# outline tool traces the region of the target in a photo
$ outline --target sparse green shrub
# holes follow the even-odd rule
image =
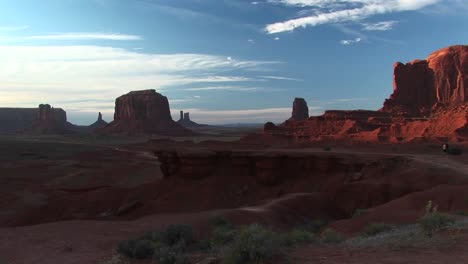
[[[326,228],[321,234],[321,239],[323,243],[341,243],[344,239],[337,231],[331,228]]]
[[[193,229],[191,226],[187,225],[169,225],[161,234],[161,242],[169,246],[179,245],[184,244],[189,244],[194,242],[194,234]]]
[[[299,244],[304,244],[316,242],[318,241],[314,234],[306,230],[302,229],[294,229],[289,232],[281,235],[281,240],[283,245],[288,247],[293,246]]]
[[[117,247],[117,252],[129,258],[138,259],[147,259],[153,257],[162,258],[165,262],[163,263],[170,263],[172,251],[178,256],[182,256],[188,246],[194,242],[194,233],[191,226],[183,225],[171,225],[164,230],[152,231],[139,238],[120,242]]]
[[[270,260],[279,255],[281,255],[281,244],[278,238],[278,235],[271,231],[259,225],[256,224],[247,226],[241,228],[233,243],[227,251],[227,253],[223,263],[228,264],[246,264],[253,263],[258,264]]]
[[[140,259],[152,258],[155,248],[155,246],[153,242],[149,240],[145,239],[131,239],[133,240],[129,240],[123,241],[119,243],[117,248],[117,252],[129,258]]]
[[[212,248],[218,248],[218,247],[226,245],[234,241],[236,236],[238,232],[237,230],[227,227],[216,227],[212,232],[210,239],[210,243]]]
[[[302,228],[315,234],[319,232],[321,228],[322,228],[328,224],[329,222],[329,220],[327,218],[323,217],[315,219],[311,220],[305,220]]]
[[[330,151],[333,149],[329,146],[327,146],[322,149],[325,151]]]
[[[453,224],[456,221],[451,217],[447,215],[438,212],[437,206],[433,206],[432,201],[428,201],[426,206],[425,213],[419,220],[419,224],[421,228],[426,236],[431,237],[438,231],[442,230]]]
[[[162,245],[162,246],[157,247],[154,252],[153,259],[154,262],[158,264],[188,264],[189,262],[185,255],[181,252],[179,248],[175,247],[171,247]]]
[[[366,225],[362,231],[361,234],[364,236],[374,236],[380,233],[386,232],[391,230],[395,227],[394,226],[383,223],[371,223],[367,225]]]
[[[452,155],[459,155],[463,154],[463,150],[460,148],[456,147],[452,147],[447,150],[447,154]]]
[[[368,209],[356,209],[352,216],[353,218],[356,217],[366,214],[368,211]]]

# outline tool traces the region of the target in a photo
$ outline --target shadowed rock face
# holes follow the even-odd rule
[[[309,111],[307,103],[303,98],[295,98],[293,105],[292,118],[291,116],[290,120],[295,121],[300,121],[309,118]]]
[[[114,121],[100,131],[104,133],[131,134],[129,135],[144,134],[182,135],[190,135],[192,132],[184,128],[173,121],[171,116],[167,97],[161,95],[154,90],[146,90],[142,91],[133,91],[116,99]]]
[[[425,60],[416,60],[406,64],[400,63],[396,63],[394,67],[394,91],[390,98],[385,101],[384,106],[381,111],[403,114],[409,114],[414,115],[427,114],[441,106],[454,106],[468,102],[468,46],[454,46],[442,49],[433,53]]]
[[[106,126],[108,123],[102,119],[102,114],[99,112],[97,121],[89,126],[92,129],[98,129]]]
[[[37,116],[36,120],[32,123],[32,132],[42,134],[57,134],[70,133],[73,125],[67,122],[67,117],[66,113],[63,109],[59,108],[54,108],[47,104],[41,104],[38,109]]]
[[[162,122],[168,122],[173,120],[170,114],[169,105],[167,97],[161,95],[154,90],[146,90],[144,91],[137,91],[131,92],[116,99],[114,119],[115,121],[128,120],[139,120],[143,121],[148,120]]]

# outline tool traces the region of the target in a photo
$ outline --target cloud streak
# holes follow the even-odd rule
[[[29,28],[29,26],[25,25],[23,26],[0,26],[0,32],[4,32],[19,31],[24,30]]]
[[[69,33],[60,33],[40,35],[25,36],[19,37],[4,38],[0,38],[0,40],[14,41],[23,40],[36,40],[61,41],[92,40],[101,40],[124,41],[134,41],[143,40],[143,37],[135,35],[122,34],[118,33],[110,33],[88,32],[71,32]]]
[[[146,54],[119,48],[96,46],[0,46],[0,78],[1,82],[0,97],[0,106],[30,107],[40,103],[48,102],[52,103],[70,100],[84,100],[80,107],[87,108],[87,101],[102,99],[114,98],[131,90],[156,89],[161,90],[190,85],[194,84],[212,86],[219,86],[256,80],[250,77],[261,67],[272,67],[278,63],[273,61],[226,60],[226,56],[219,56],[204,54]],[[59,107],[67,108],[69,104],[65,103]]]
[[[310,27],[332,23],[353,22],[362,20],[371,16],[390,13],[418,10],[441,1],[439,0],[388,0],[384,1],[380,0],[270,0],[268,2],[290,6],[314,8],[318,9],[312,15],[270,24],[266,26],[265,31],[270,34],[292,31],[298,28]]]
[[[363,29],[367,31],[385,31],[393,29],[393,26],[399,22],[397,21],[381,21],[383,22],[371,23],[363,23]]]

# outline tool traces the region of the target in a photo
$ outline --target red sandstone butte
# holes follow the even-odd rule
[[[452,46],[432,53],[426,60],[416,60],[407,64],[396,63],[394,71],[394,91],[390,98],[385,101],[383,108],[378,111],[357,110],[353,111],[326,111],[324,115],[311,117],[307,119],[299,119],[295,118],[297,98],[294,102],[293,116],[284,123],[276,127],[269,123],[264,126],[264,135],[286,137],[299,142],[341,140],[363,142],[387,142],[430,141],[454,141],[458,142],[468,140],[468,46]]]
[[[172,120],[169,106],[168,99],[154,90],[145,90],[141,91],[133,91],[116,99],[115,108],[114,121],[98,131],[102,133],[113,134],[126,134],[130,135],[155,134],[174,136],[191,135],[193,132],[181,126]]]
[[[445,48],[437,51],[428,56],[426,60],[416,60],[406,64],[398,62],[394,67],[394,91],[390,98],[385,101],[384,106],[380,111],[407,113],[415,115],[420,114],[429,114],[441,106],[455,106],[468,102],[468,45],[460,45]]]
[[[290,119],[290,120],[295,121],[300,121],[309,118],[309,109],[306,101],[302,98],[295,98],[293,104],[293,108],[292,115]]]

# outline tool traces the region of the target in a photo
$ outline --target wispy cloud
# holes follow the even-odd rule
[[[362,41],[362,39],[360,38],[356,38],[352,40],[342,40],[341,39],[340,44],[345,45],[349,45],[356,44]]]
[[[0,46],[0,78],[1,82],[0,97],[0,105],[21,107],[32,106],[39,103],[69,100],[71,97],[75,100],[96,100],[96,98],[108,98],[112,99],[131,90],[152,89],[170,89],[174,87],[181,87],[193,84],[217,86],[222,86],[228,83],[238,83],[255,80],[250,77],[256,73],[258,67],[273,67],[277,62],[272,61],[226,60],[226,56],[219,56],[203,54],[146,54],[119,48],[96,46]],[[82,107],[86,108],[86,103],[82,103]],[[66,108],[67,104],[60,106]]]
[[[14,41],[21,40],[49,40],[47,41],[53,40],[58,41],[81,40],[102,40],[125,41],[132,41],[143,40],[143,37],[135,35],[122,34],[118,33],[109,33],[87,32],[72,32],[68,33],[59,33],[40,35],[24,36],[18,37],[0,38],[0,40]]]
[[[184,89],[186,91],[254,91],[258,90],[258,88],[252,87],[232,86],[210,86],[206,87],[188,88]]]
[[[267,33],[272,34],[288,31],[292,31],[297,28],[302,27],[306,27],[332,23],[339,23],[353,21],[360,21],[371,16],[396,12],[411,11],[418,10],[441,1],[439,0],[388,0],[384,1],[380,0],[270,0],[267,2],[299,7],[316,8],[315,12],[311,15],[275,23],[267,25],[265,29]]]
[[[24,30],[29,28],[29,26],[25,25],[21,26],[0,26],[0,32],[2,32],[19,31]]]
[[[304,81],[301,79],[294,78],[279,76],[259,76],[260,78],[276,80],[293,81]]]
[[[363,29],[369,31],[385,31],[390,30],[392,29],[394,25],[398,23],[398,21],[381,21],[383,22],[371,23],[363,23]]]

